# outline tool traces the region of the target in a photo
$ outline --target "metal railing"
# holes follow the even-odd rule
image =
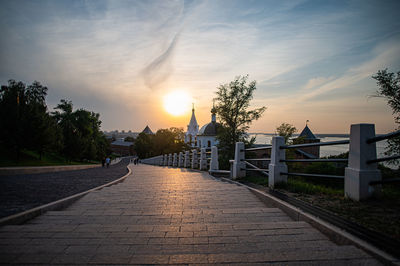
[[[268,176],[268,169],[264,169],[257,166],[249,162],[267,162],[271,161],[271,158],[245,158],[241,160],[244,162],[244,168],[241,168],[241,171],[253,171],[258,172],[264,175]],[[266,145],[264,146],[260,147],[246,148],[242,150],[245,152],[250,152],[263,150],[267,150],[272,148],[272,145]]]
[[[400,131],[395,132],[380,136],[375,136],[375,128],[373,124],[356,124],[351,126],[350,131],[350,138],[345,140],[324,142],[320,142],[286,145],[283,137],[275,136],[272,140],[272,145],[245,149],[243,143],[236,143],[235,158],[231,163],[231,175],[233,179],[241,178],[246,176],[246,171],[256,171],[268,175],[268,185],[273,189],[276,184],[282,182],[287,182],[287,176],[302,177],[339,179],[344,180],[344,190],[345,196],[355,200],[365,199],[371,196],[374,192],[374,186],[380,184],[398,182],[399,178],[381,181],[381,174],[377,167],[377,163],[396,159],[400,159],[400,154],[382,158],[377,158],[376,153],[376,146],[375,142],[400,136]],[[349,143],[349,154],[347,159],[343,158],[312,158],[286,159],[286,150],[291,149],[298,149],[303,156],[307,156],[306,152],[302,148],[327,146],[334,145],[343,145]],[[312,173],[300,173],[288,171],[287,163],[317,163],[321,163],[325,162],[330,163],[337,163],[344,164],[345,175],[339,175]],[[271,149],[271,158],[246,158],[245,152],[262,150],[264,149]],[[269,161],[268,168],[264,167],[260,167],[256,164],[263,161]]]
[[[301,144],[285,145],[279,147],[279,149],[285,150],[286,149],[302,148],[309,147],[315,147],[326,146],[339,145],[348,144],[350,143],[350,139],[346,140],[337,141],[323,142],[318,142]],[[282,162],[286,162],[290,163],[303,162],[309,163],[318,162],[343,162],[347,163],[349,159],[326,159],[320,158],[318,159],[288,159],[290,160],[282,159],[278,161]],[[333,175],[323,174],[310,174],[306,173],[286,172],[281,172],[281,175],[293,176],[308,177],[334,178],[337,179],[344,179],[344,176]]]
[[[400,136],[400,130],[386,134],[370,138],[365,141],[369,144],[372,144],[377,142],[386,140],[394,138]],[[379,158],[368,160],[366,162],[368,165],[380,162],[390,161],[393,160],[400,159],[400,154],[395,154],[395,155]],[[374,181],[369,182],[369,185],[373,186],[378,185],[390,183],[395,183],[400,182],[400,178],[392,178],[390,179]]]
[[[395,132],[379,136],[375,136],[375,129],[373,124],[356,124],[351,126],[350,135],[350,139],[338,141],[308,143],[298,144],[286,145],[283,137],[275,136],[272,140],[272,144],[260,147],[245,148],[244,143],[240,142],[236,143],[235,154],[235,159],[230,161],[230,176],[234,179],[240,178],[245,176],[247,171],[258,172],[268,177],[268,183],[271,188],[274,188],[275,184],[281,182],[287,182],[287,176],[316,177],[340,179],[344,179],[344,187],[345,196],[357,200],[367,198],[373,194],[373,186],[381,184],[398,182],[400,179],[396,178],[382,181],[380,172],[377,168],[377,163],[396,159],[400,159],[400,154],[390,156],[381,158],[377,158],[376,153],[376,142],[400,136],[400,130]],[[209,170],[209,172],[229,172],[219,170],[218,163],[218,149],[212,146],[211,151],[204,149],[199,150],[195,149],[175,154],[162,155],[142,160],[142,162],[147,163],[167,166],[184,167],[205,170]],[[329,159],[319,158],[286,159],[285,155],[286,149],[295,149],[344,144],[349,144],[349,155],[348,159],[339,159],[333,158]],[[327,162],[342,163],[347,163],[344,176],[309,173],[297,173],[288,171],[286,163],[299,163]],[[246,158],[246,152],[252,152],[271,149],[270,158]],[[261,167],[257,164],[261,162],[269,162],[268,167]]]

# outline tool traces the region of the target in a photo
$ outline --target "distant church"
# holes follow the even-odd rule
[[[217,145],[218,141],[216,138],[218,130],[221,126],[221,124],[216,122],[216,111],[214,107],[212,108],[211,113],[211,121],[200,128],[200,130],[196,120],[194,106],[192,109],[192,115],[188,126],[187,127],[187,131],[185,134],[185,143],[187,143],[194,148],[210,148]]]

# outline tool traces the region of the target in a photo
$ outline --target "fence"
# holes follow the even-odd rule
[[[199,150],[195,149],[172,154],[166,154],[144,159],[141,160],[142,163],[163,166],[168,166],[186,168],[196,169],[203,170],[207,170],[211,173],[229,173],[229,171],[219,170],[218,155],[218,148],[214,146],[209,149],[203,148]]]
[[[196,149],[175,154],[162,155],[142,160],[143,163],[158,165],[190,168],[194,169],[207,170],[211,173],[230,173],[231,178],[235,179],[245,177],[247,172],[256,171],[268,177],[268,184],[271,189],[275,187],[277,183],[287,182],[287,176],[314,177],[344,179],[344,190],[345,196],[358,201],[370,197],[375,191],[380,189],[380,184],[391,182],[399,182],[399,178],[382,181],[381,174],[377,167],[377,163],[400,158],[400,155],[394,155],[389,157],[377,158],[376,146],[376,142],[400,136],[400,131],[380,136],[375,136],[375,128],[374,124],[353,124],[350,129],[350,136],[349,140],[300,144],[286,145],[283,137],[277,136],[273,137],[272,144],[261,147],[253,148],[246,148],[243,142],[236,143],[234,160],[230,160],[231,166],[230,171],[219,170],[218,163],[218,151],[217,147],[212,147],[210,152],[203,148],[199,151]],[[308,147],[334,145],[341,145],[344,144],[349,144],[349,159],[285,159],[286,149],[294,149]],[[289,172],[286,163],[295,163],[298,162],[334,162],[347,163],[344,176]],[[270,150],[270,158],[246,158],[246,152],[258,151],[256,150]],[[255,165],[254,162],[261,162],[269,162],[268,168],[261,168]]]

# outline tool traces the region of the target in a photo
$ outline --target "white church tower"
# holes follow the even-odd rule
[[[187,125],[187,131],[185,134],[185,143],[187,143],[193,147],[196,147],[197,145],[197,137],[196,137],[199,130],[199,126],[196,119],[195,114],[194,105],[193,103],[192,114],[188,127]]]

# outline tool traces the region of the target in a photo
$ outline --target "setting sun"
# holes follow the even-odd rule
[[[167,112],[171,114],[176,116],[181,115],[187,111],[190,107],[191,102],[191,98],[187,92],[183,91],[174,91],[167,94],[164,98],[164,107]]]

